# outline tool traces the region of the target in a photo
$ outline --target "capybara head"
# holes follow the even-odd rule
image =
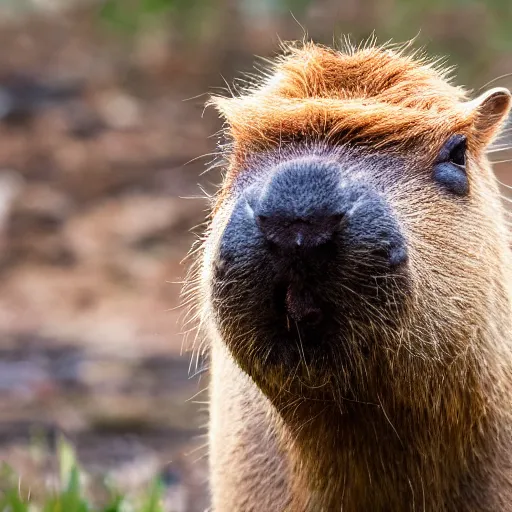
[[[484,154],[509,110],[510,93],[498,87],[470,101],[465,91],[450,84],[444,72],[430,62],[395,48],[329,49],[310,43],[287,47],[260,81],[231,98],[213,98],[213,102],[225,119],[227,143],[223,148],[227,172],[215,205],[202,260],[203,315],[241,367],[272,400],[284,390],[300,389],[303,396],[336,394],[355,401],[375,400],[375,390],[393,389],[393,400],[423,404],[414,393],[421,387],[424,400],[435,400],[437,387],[453,379],[471,384],[487,370],[480,355],[500,352],[487,344],[503,337],[511,321],[508,235],[497,184]]]

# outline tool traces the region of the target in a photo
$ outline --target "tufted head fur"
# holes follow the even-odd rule
[[[227,170],[200,260],[201,315],[215,344],[262,392],[274,425],[290,473],[287,490],[292,510],[467,510],[512,510],[512,288],[509,235],[497,184],[484,152],[497,134],[510,106],[510,92],[496,88],[471,101],[463,89],[449,84],[445,72],[434,64],[395,48],[369,47],[339,51],[308,43],[287,46],[261,79],[232,98],[214,98],[212,102],[225,119]],[[251,403],[246,403],[245,421],[250,415]]]
[[[506,113],[510,95],[500,90],[491,101],[502,104],[502,108],[496,108],[498,119],[478,121],[480,114],[479,105],[464,101],[468,95],[463,88],[451,85],[447,80],[448,72],[436,64],[392,48],[373,47],[356,49],[349,46],[342,52],[310,43],[299,45],[285,45],[281,56],[274,61],[256,84],[243,89],[240,95],[232,98],[214,97],[211,102],[227,121],[226,133],[233,143],[230,154],[235,172],[252,152],[277,145],[289,139],[312,138],[338,143],[342,141],[370,145],[374,148],[418,145],[424,148],[434,149],[453,132],[469,135],[473,149],[485,147],[498,130],[501,117]]]

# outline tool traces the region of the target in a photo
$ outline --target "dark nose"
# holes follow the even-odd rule
[[[340,171],[337,163],[314,156],[285,162],[277,167],[270,180],[264,187],[254,208],[259,228],[267,240],[283,249],[289,250],[301,247],[305,249],[321,246],[331,240],[342,224],[344,214],[341,207],[339,180]]]
[[[266,239],[284,249],[292,249],[297,247],[312,248],[322,245],[332,239],[333,235],[338,229],[344,216],[340,214],[334,214],[332,215],[319,215],[308,217],[288,217],[277,215],[269,216],[259,215],[258,220],[259,226]]]

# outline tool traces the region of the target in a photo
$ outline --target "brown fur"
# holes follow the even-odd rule
[[[214,511],[364,511],[512,511],[512,290],[509,237],[496,181],[485,156],[485,148],[492,141],[509,109],[510,94],[500,89],[469,102],[464,91],[447,83],[443,73],[430,64],[392,49],[370,48],[340,52],[309,43],[288,48],[260,83],[234,98],[212,100],[226,119],[228,172],[214,209],[214,215],[199,267],[201,318],[211,340],[212,375],[210,431],[213,505]],[[468,136],[471,200],[461,216],[461,203],[440,200],[432,188],[425,187],[420,196],[413,182],[409,190],[399,187],[391,191],[393,204],[410,238],[410,258],[414,287],[410,304],[398,330],[384,327],[377,318],[369,325],[354,325],[354,338],[376,336],[377,347],[363,358],[354,342],[355,385],[340,363],[338,376],[326,376],[302,367],[293,375],[275,370],[268,375],[257,353],[229,353],[214,321],[209,296],[212,262],[222,229],[228,219],[231,184],[248,158],[264,150],[303,138],[400,152],[410,158],[412,170],[428,166],[444,141],[455,132]],[[239,367],[250,368],[257,385]]]
[[[291,45],[285,46],[283,55],[278,58],[260,83],[243,91],[237,98],[214,97],[212,102],[227,121],[227,133],[234,143],[230,153],[232,160],[231,170],[237,171],[250,153],[278,144],[290,136],[315,136],[330,140],[369,144],[373,147],[418,144],[424,147],[436,147],[455,131],[469,136],[474,149],[484,146],[496,128],[495,124],[483,130],[474,123],[479,111],[463,101],[468,94],[461,88],[450,85],[446,80],[447,72],[427,61],[422,61],[398,51],[374,47],[357,50],[349,48],[344,53],[307,42],[299,47]]]

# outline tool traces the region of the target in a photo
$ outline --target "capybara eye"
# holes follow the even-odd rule
[[[446,142],[445,147],[448,153],[448,157],[449,161],[456,165],[465,166],[466,160],[466,154],[467,140],[464,135],[454,135]]]
[[[434,180],[438,183],[446,190],[458,196],[466,196],[469,192],[469,183],[466,171],[466,153],[467,141],[465,135],[456,134],[449,138],[441,149],[434,164]]]

